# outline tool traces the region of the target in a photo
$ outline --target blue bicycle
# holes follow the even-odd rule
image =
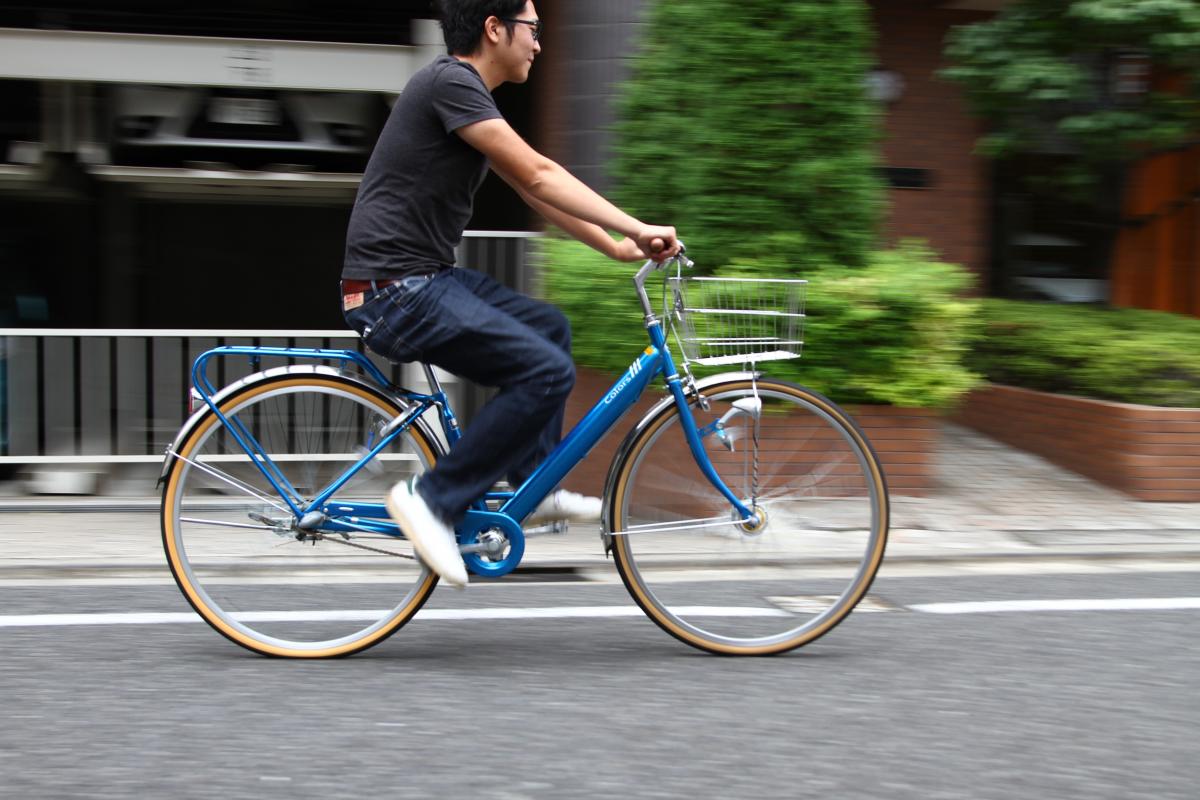
[[[888,498],[884,474],[866,437],[838,406],[808,389],[760,374],[757,364],[800,354],[804,281],[689,277],[683,254],[663,264],[648,261],[634,276],[650,344],[522,486],[490,493],[470,510],[455,531],[469,571],[498,578],[518,567],[526,546],[522,522],[659,377],[668,393],[637,422],[619,448],[607,475],[600,539],[635,602],[664,630],[692,646],[722,654],[775,654],[812,642],[842,621],[865,595],[883,559],[888,529]],[[211,626],[238,645],[266,655],[309,658],[344,656],[377,644],[411,620],[438,583],[388,516],[380,499],[392,482],[427,470],[459,437],[459,425],[433,370],[423,364],[430,391],[419,393],[393,385],[371,361],[356,351],[222,346],[199,356],[192,374],[198,407],[167,450],[162,476],[162,535],[169,566],[186,599]],[[206,377],[211,360],[230,356],[277,357],[314,362],[263,370],[218,390]],[[662,309],[657,311],[644,286],[649,275],[664,272]],[[744,370],[696,378],[692,368],[736,365]],[[676,344],[683,358],[677,366],[668,342]]]

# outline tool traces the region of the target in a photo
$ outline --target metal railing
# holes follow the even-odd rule
[[[0,328],[0,464],[110,464],[157,462],[188,415],[192,362],[204,350],[223,345],[348,349],[366,353],[393,382],[420,390],[426,383],[419,365],[393,365],[367,352],[357,334],[350,330],[306,331],[250,330],[52,329]],[[521,291],[535,291],[529,243],[534,233],[470,232],[459,249],[458,264],[470,265]],[[439,372],[459,416],[468,420],[485,399],[486,391]],[[253,371],[248,358],[217,358],[210,377],[218,387],[237,380]],[[288,359],[263,360],[260,370],[289,363]]]
[[[2,329],[5,399],[0,415],[0,463],[114,463],[158,460],[190,412],[191,364],[200,353],[215,346],[228,345],[352,349],[364,352],[360,338],[353,331],[209,331],[202,330]],[[249,358],[218,359],[210,378],[221,387],[252,372]],[[372,358],[395,383],[405,383],[404,368]],[[289,359],[264,360],[261,369],[297,362]]]

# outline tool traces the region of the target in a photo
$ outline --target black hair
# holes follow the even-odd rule
[[[440,13],[443,35],[448,51],[452,55],[470,55],[478,51],[483,33],[483,24],[489,17],[494,16],[503,19],[517,16],[525,7],[527,0],[438,0],[437,6]],[[513,23],[505,23],[511,37],[514,27]]]

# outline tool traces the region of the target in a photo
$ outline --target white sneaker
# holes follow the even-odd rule
[[[394,486],[386,497],[385,504],[390,515],[411,543],[423,562],[443,579],[456,588],[464,588],[468,582],[468,575],[457,546],[453,531],[431,511],[425,502],[409,483],[402,481]]]
[[[602,502],[599,498],[586,496],[565,490],[557,490],[544,499],[525,521],[525,525],[534,526],[557,521],[592,522],[601,520]]]

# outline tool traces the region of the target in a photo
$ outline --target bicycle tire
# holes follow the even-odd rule
[[[694,396],[688,404],[700,429],[731,412],[723,433],[732,451],[715,431],[704,437],[704,445],[721,479],[748,505],[752,499],[766,518],[757,528],[737,524],[731,505],[700,472],[681,432],[679,411],[674,403],[662,405],[641,422],[617,457],[607,504],[611,550],[620,576],[635,601],[656,624],[683,642],[708,652],[732,655],[765,655],[785,652],[812,642],[843,621],[866,594],[881,563],[886,546],[889,508],[885,475],[870,444],[855,423],[831,401],[801,386],[768,378],[729,377],[701,389],[710,407],[705,411]],[[733,401],[758,396],[763,404],[761,417],[734,410]]]
[[[180,441],[165,476],[161,514],[162,537],[167,560],[177,585],[196,612],[214,629],[237,644],[264,655],[300,658],[327,658],[359,652],[386,639],[416,614],[437,584],[436,576],[415,558],[407,540],[364,532],[301,538],[294,513],[237,444],[227,426],[210,408]],[[334,375],[285,375],[250,383],[219,402],[225,418],[246,425],[297,493],[310,498],[358,458],[381,427],[404,411],[395,400],[361,382]],[[431,467],[441,452],[441,445],[420,422],[409,427],[392,445],[330,498],[379,502],[393,481]]]

